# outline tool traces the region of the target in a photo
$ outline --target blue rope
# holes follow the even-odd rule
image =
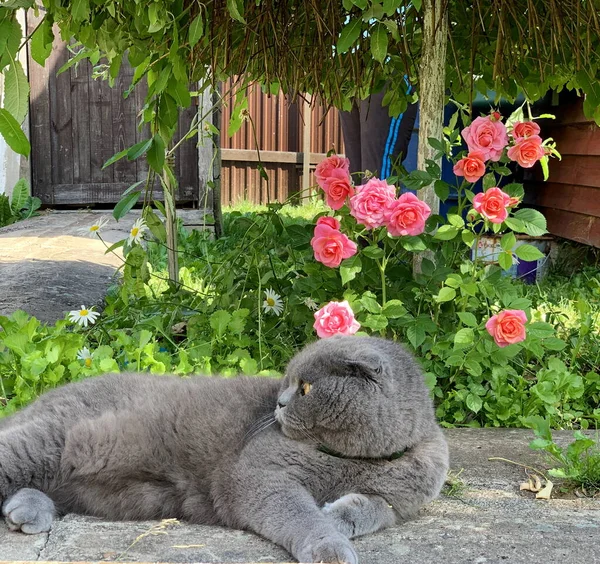
[[[386,172],[387,168],[387,164],[389,160],[389,154],[391,153],[390,144],[394,134],[393,133],[394,128],[397,118],[392,118],[390,125],[382,159],[382,163],[380,175],[382,179],[387,178]]]

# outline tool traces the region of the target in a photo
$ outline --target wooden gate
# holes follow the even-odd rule
[[[44,68],[29,58],[29,74],[31,90],[30,102],[32,194],[39,197],[45,205],[79,205],[114,204],[131,184],[146,179],[148,167],[144,157],[131,162],[124,158],[102,171],[102,165],[114,154],[150,137],[148,126],[139,129],[137,113],[142,109],[145,91],[138,87],[127,99],[122,96],[130,84],[134,72],[125,62],[113,88],[105,81],[92,79],[92,67],[88,61],[83,61],[57,76],[57,71],[73,56],[55,30],[55,40],[51,54]],[[175,162],[175,174],[179,182],[177,201],[196,204],[199,200],[198,156],[194,140],[188,140],[178,149]],[[186,134],[197,109],[194,105],[180,116],[179,131]],[[39,21],[30,10],[28,14],[27,33],[31,34]],[[157,183],[154,196],[162,199],[162,191]]]

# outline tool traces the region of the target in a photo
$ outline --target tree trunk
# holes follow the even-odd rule
[[[428,138],[442,139],[445,87],[446,56],[448,36],[447,9],[447,0],[424,0],[422,4],[423,8],[423,48],[419,71],[419,93],[420,115],[417,162],[418,170],[426,170],[426,160],[434,160],[435,150],[429,145]],[[439,213],[439,200],[434,191],[433,184],[419,191],[419,197],[430,206],[433,214]],[[441,158],[438,163],[441,168]]]

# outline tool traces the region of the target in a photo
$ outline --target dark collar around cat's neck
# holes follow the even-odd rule
[[[326,454],[334,457],[339,458],[350,460],[367,461],[371,462],[380,461],[387,461],[391,462],[401,457],[406,453],[406,449],[392,453],[389,457],[357,457],[347,456],[343,454],[330,449],[324,445],[318,445],[317,450]]]

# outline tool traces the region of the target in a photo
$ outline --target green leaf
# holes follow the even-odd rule
[[[375,259],[379,259],[383,257],[385,253],[384,254],[384,250],[376,246],[372,245],[370,246],[365,248],[361,250],[361,253],[369,258]]]
[[[147,139],[149,140],[142,141],[134,145],[127,150],[127,156],[128,160],[134,160],[146,152],[152,145],[153,139]]]
[[[156,173],[161,174],[163,170],[165,159],[165,145],[161,136],[157,132],[152,139],[150,148],[147,151],[147,159],[148,163]]]
[[[163,223],[154,211],[148,208],[147,207],[144,218],[149,229],[158,241],[165,243],[166,241],[166,229]]]
[[[359,37],[362,25],[361,19],[354,19],[344,26],[340,34],[336,47],[338,53],[342,54],[349,50],[352,45],[356,42]]]
[[[474,332],[472,328],[462,328],[455,334],[454,341],[455,348],[465,348],[469,346],[473,343],[474,339]]]
[[[449,196],[450,192],[450,185],[446,182],[442,180],[436,180],[434,184],[434,189],[435,193],[442,202],[445,202]]]
[[[107,249],[104,254],[108,254],[114,251],[118,248],[123,247],[127,239],[123,239],[115,243],[108,248]]]
[[[412,0],[412,4],[416,11],[421,11],[422,1],[423,0]]]
[[[354,255],[354,256],[344,260],[340,266],[340,272],[342,280],[342,284],[346,284],[355,278],[357,274],[361,272],[362,268],[362,264],[360,259],[358,255]]]
[[[236,100],[235,105],[232,111],[229,123],[228,130],[228,134],[231,138],[241,127],[244,121],[244,115],[248,108],[248,97],[241,94],[236,96]]]
[[[416,349],[425,341],[426,335],[424,330],[421,326],[417,325],[410,325],[407,330],[407,337],[412,346]]]
[[[204,27],[204,23],[201,11],[196,18],[191,22],[189,29],[189,41],[190,47],[194,47],[198,42],[203,35]]]
[[[460,319],[463,323],[469,327],[476,327],[478,324],[476,317],[472,313],[466,312],[458,312],[458,315]]]
[[[102,169],[103,170],[109,166],[113,164],[128,154],[129,148],[127,148],[115,154],[103,164]]]
[[[126,215],[137,202],[141,195],[141,191],[134,191],[121,198],[121,199],[115,206],[113,212],[113,216],[117,221]]]
[[[534,322],[527,325],[527,331],[529,335],[534,336],[541,338],[546,338],[554,336],[555,330],[554,326],[548,323],[544,322]]]
[[[461,237],[463,241],[468,247],[472,246],[475,240],[475,236],[474,233],[466,229],[461,232]]]
[[[561,351],[566,347],[566,343],[561,339],[553,337],[543,339],[542,344],[543,347],[549,350],[557,351]]]
[[[381,23],[377,23],[371,35],[371,52],[375,60],[380,63],[383,63],[387,55],[388,49],[388,43],[389,39],[386,27]]]
[[[465,402],[468,409],[477,414],[481,409],[483,404],[482,400],[477,394],[469,393],[466,398]]]
[[[386,328],[388,324],[387,318],[383,315],[379,314],[379,315],[368,314],[362,324],[365,327],[367,327],[375,331],[380,331]]]
[[[547,233],[547,226],[545,217],[538,211],[528,208],[523,208],[514,213],[514,217],[522,222],[526,233],[532,236],[540,236]]]
[[[508,232],[510,233],[507,233],[503,236],[502,237],[500,241],[501,247],[504,251],[511,251],[514,246],[516,243],[516,237],[513,232]]]
[[[404,316],[407,311],[404,307],[401,301],[397,299],[393,299],[388,301],[384,307],[382,311],[383,315],[390,319],[399,318]]]
[[[228,325],[231,319],[231,314],[224,310],[218,310],[211,315],[210,319],[210,323],[211,327],[215,332],[217,337],[221,337],[225,334]]]
[[[543,176],[544,181],[547,181],[549,177],[549,158],[546,154],[539,161],[542,168]]]
[[[382,307],[375,298],[376,297],[369,292],[364,294],[360,299],[360,302],[367,311],[371,313],[378,314],[382,311]]]
[[[507,227],[518,233],[525,233],[525,225],[521,220],[509,217],[504,222]]]
[[[515,248],[515,255],[522,260],[529,262],[538,260],[545,257],[545,256],[539,249],[532,245],[528,244],[522,244]]]
[[[510,269],[512,267],[513,263],[513,259],[512,254],[511,252],[503,251],[498,257],[498,262],[501,268],[506,271]]]
[[[412,252],[424,251],[427,247],[424,241],[418,236],[404,236],[400,238],[400,243],[405,250]]]
[[[485,191],[492,187],[496,187],[497,186],[497,182],[494,174],[492,173],[487,173],[483,178],[483,187],[484,191]]]
[[[448,214],[447,217],[449,223],[453,226],[459,229],[465,228],[464,227],[464,222],[463,218],[459,215],[453,214]]]
[[[17,153],[28,157],[31,149],[29,142],[16,119],[5,108],[0,108],[0,133],[4,138],[10,148]]]
[[[244,16],[244,0],[227,0],[227,8],[232,18],[244,24],[246,23]]]
[[[13,188],[13,192],[11,198],[11,208],[13,215],[17,215],[19,211],[26,207],[29,197],[29,190],[27,182],[23,179],[19,179]]]
[[[29,83],[21,64],[18,60],[12,61],[5,73],[5,85],[4,90],[5,94],[4,107],[15,118],[19,124],[22,123],[28,111],[29,91]]]
[[[31,53],[32,58],[39,64],[43,66],[46,60],[50,55],[52,50],[52,45],[54,37],[51,18],[50,20],[47,15],[33,34],[30,41]]]
[[[456,297],[456,293],[455,289],[447,287],[442,287],[437,296],[434,298],[436,302],[440,303],[447,302],[452,300]]]
[[[442,225],[435,234],[433,238],[440,240],[450,240],[454,239],[459,232],[459,229],[454,226],[450,225]]]
[[[70,8],[70,12],[72,16],[74,22],[78,23],[88,19],[90,11],[89,0],[74,0],[71,4]]]

